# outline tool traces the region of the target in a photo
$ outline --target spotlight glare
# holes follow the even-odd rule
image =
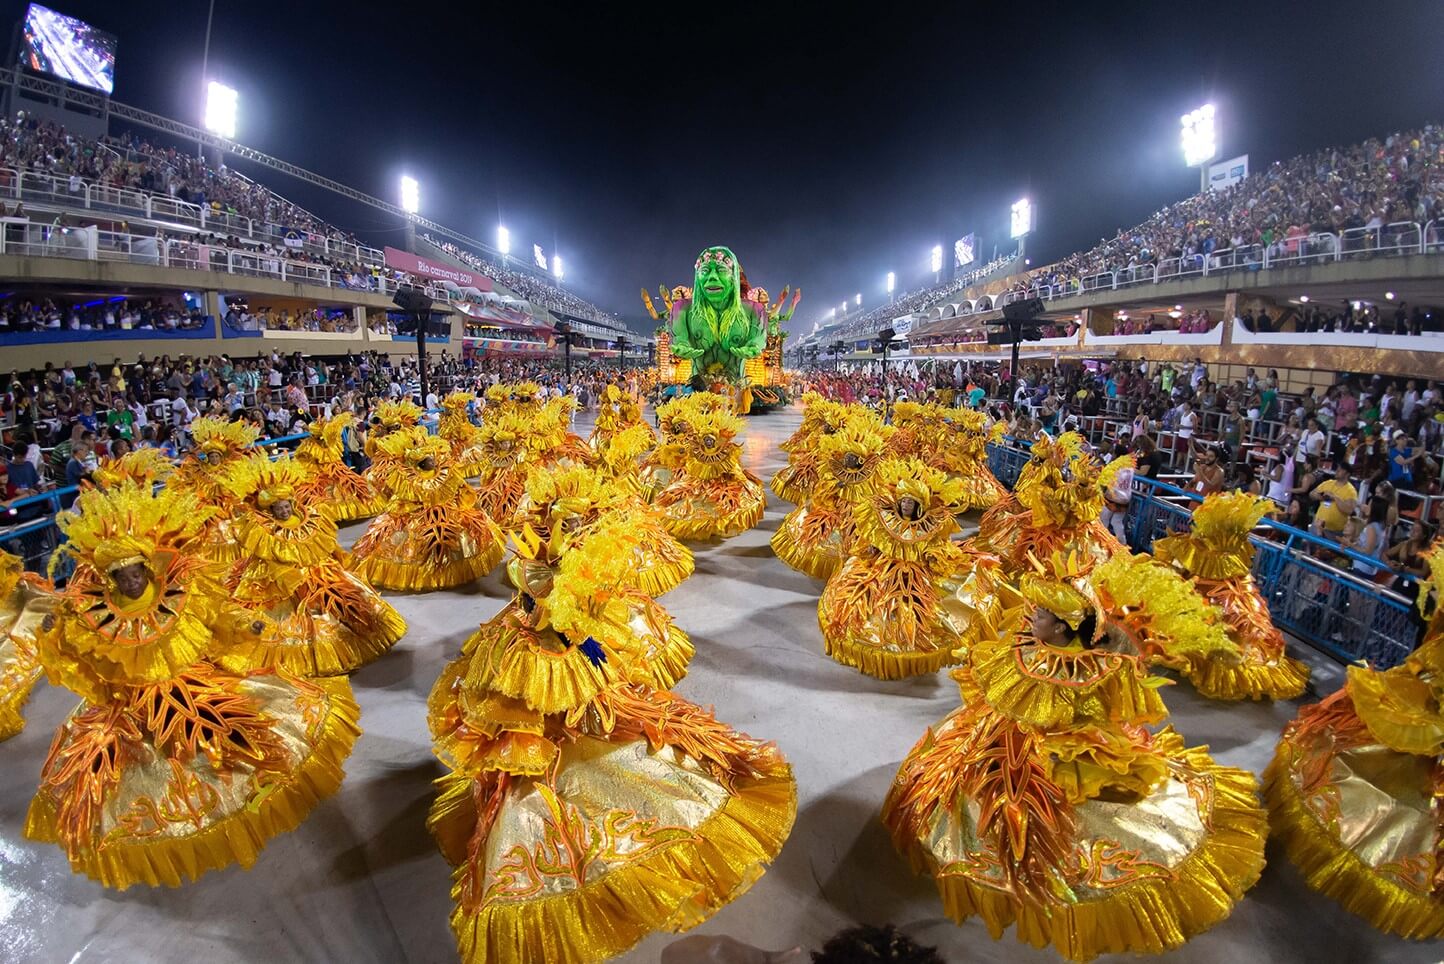
[[[413,214],[419,212],[419,186],[416,179],[404,174],[400,180],[400,205],[405,212]]]
[[[203,124],[206,130],[231,140],[235,139],[238,108],[238,95],[237,90],[211,80],[207,86],[207,93]]]
[[[501,254],[506,255],[510,254],[510,234],[508,229],[504,226],[499,226],[497,230],[497,248]]]

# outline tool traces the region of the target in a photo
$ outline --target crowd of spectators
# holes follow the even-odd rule
[[[845,336],[851,333],[871,334],[891,320],[936,305],[1008,267],[1017,260],[1017,255],[1011,253],[997,258],[967,273],[937,284],[907,291],[897,295],[887,304],[880,305],[857,317],[846,322],[840,333]]]
[[[614,325],[624,324],[616,316],[532,273],[504,267],[450,242],[423,235],[426,241],[532,302],[554,311]]]
[[[202,328],[206,319],[198,309],[157,299],[134,301],[121,296],[72,302],[45,297],[34,299],[12,295],[0,299],[0,335],[42,331],[97,331],[150,330],[165,331],[192,330]]]

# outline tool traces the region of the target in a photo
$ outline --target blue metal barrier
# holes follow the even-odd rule
[[[1266,519],[1260,525],[1268,537],[1251,536],[1255,551],[1252,573],[1276,625],[1343,663],[1364,660],[1381,669],[1399,664],[1417,647],[1424,624],[1410,599],[1358,573],[1342,570],[1315,557],[1314,552],[1336,557],[1342,566],[1355,561],[1370,567],[1368,571],[1384,569],[1378,561],[1300,529]],[[1155,540],[1188,530],[1193,506],[1202,497],[1164,482],[1135,476],[1134,491],[1124,523],[1127,543],[1135,552],[1150,552]],[[1011,488],[1031,454],[1017,442],[988,446],[988,466],[1004,485]]]

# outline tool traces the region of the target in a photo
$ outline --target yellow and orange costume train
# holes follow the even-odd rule
[[[461,660],[444,672],[431,696],[429,717],[439,758],[449,766],[427,824],[454,869],[452,926],[463,963],[510,960],[598,962],[621,953],[653,931],[682,931],[697,925],[747,889],[782,848],[796,813],[796,790],[789,766],[773,745],[752,739],[663,688],[678,673],[661,652],[684,635],[659,606],[640,622],[635,606],[647,598],[632,582],[634,546],[624,524],[606,522],[549,533],[543,543],[519,542],[520,557],[510,567],[518,587],[516,599],[468,640]]]
[[[1444,753],[1444,550],[1437,543],[1429,558],[1431,578],[1420,586],[1419,606],[1426,612],[1432,592],[1438,600],[1420,646],[1402,665],[1383,671],[1360,665],[1349,666],[1346,685],[1321,702],[1304,707],[1285,729],[1265,776],[1273,833],[1310,885],[1380,930],[1412,939],[1444,938]]]
[[[375,484],[387,497],[387,510],[373,521],[351,550],[349,560],[354,573],[373,586],[404,591],[423,591],[461,586],[492,571],[504,555],[504,539],[491,518],[478,506],[477,495],[451,462],[451,447],[445,440],[415,425],[389,433],[375,444],[378,455],[372,469],[381,468]]]
[[[345,433],[354,430],[355,417],[349,413],[341,413],[330,418],[313,420],[308,427],[308,437],[302,440],[295,453],[296,460],[307,469],[306,477],[297,490],[299,498],[312,501],[323,500],[329,514],[338,524],[368,519],[382,512],[384,501],[366,479],[346,464],[343,440]]]
[[[67,540],[59,550],[77,564],[38,637],[40,659],[51,682],[75,691],[84,700],[57,731],[26,821],[27,836],[60,845],[75,870],[118,890],[136,883],[174,886],[214,868],[253,864],[267,840],[298,825],[316,804],[340,785],[343,763],[357,736],[357,708],[345,677],[305,680],[269,666],[233,674],[215,662],[234,647],[251,645],[267,625],[257,614],[235,606],[220,582],[223,567],[196,551],[211,512],[189,493],[123,484],[115,488],[82,493],[59,521]]]
[[[479,444],[479,430],[472,420],[471,410],[477,396],[469,392],[453,391],[443,398],[437,434],[448,441],[452,449],[452,459],[466,478],[475,478],[482,470],[482,453]]]
[[[36,645],[36,635],[42,621],[53,605],[53,586],[39,576],[24,571],[21,558],[0,550],[0,742],[20,733],[25,724],[21,711],[43,673]]]
[[[1096,585],[1127,586],[1141,566],[1143,582],[1181,581],[1165,567],[1123,555],[1082,576],[1059,556],[1022,577],[1020,593],[1032,617],[1032,630],[984,638],[975,644],[964,667],[955,672],[964,705],[928,731],[903,762],[883,809],[883,821],[915,871],[933,877],[948,915],[958,921],[978,915],[996,940],[1012,924],[1020,940],[1038,947],[1050,945],[1069,960],[1086,961],[1102,953],[1161,953],[1224,919],[1263,871],[1266,821],[1251,773],[1215,764],[1204,747],[1189,748],[1173,729],[1149,730],[1168,716],[1157,688],[1166,681],[1150,676],[1142,657],[1113,645],[1102,631],[1106,614]],[[1172,594],[1158,609],[1134,609],[1126,616],[1161,649],[1188,653],[1228,648],[1227,637],[1200,604],[1179,611]]]

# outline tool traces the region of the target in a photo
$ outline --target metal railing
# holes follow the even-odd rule
[[[1364,660],[1381,669],[1398,665],[1416,648],[1423,625],[1411,599],[1354,572],[1338,569],[1311,554],[1317,552],[1330,554],[1347,564],[1357,562],[1376,572],[1388,568],[1379,561],[1288,525],[1265,519],[1259,527],[1268,537],[1251,536],[1255,552],[1252,573],[1276,625],[1332,657],[1346,663]],[[1155,540],[1187,530],[1198,495],[1154,479],[1136,476],[1125,522],[1126,543],[1137,552],[1149,552]],[[1004,485],[1011,488],[1031,454],[1014,440],[988,447],[989,467]]]

